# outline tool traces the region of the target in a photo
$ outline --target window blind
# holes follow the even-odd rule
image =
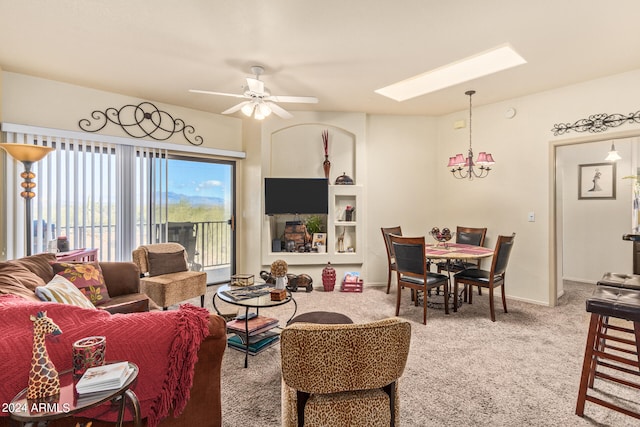
[[[20,132],[5,132],[7,142],[22,143],[49,146],[56,148],[48,156],[33,165],[32,169],[36,176],[36,196],[32,201],[32,253],[46,252],[48,242],[60,236],[67,236],[71,249],[88,248],[98,248],[100,261],[115,261],[130,260],[132,250],[139,245],[160,241],[167,234],[160,224],[166,227],[167,213],[167,149],[135,146],[135,139],[131,145],[78,138],[78,133],[52,135]],[[7,259],[17,258],[26,253],[24,234],[25,226],[24,200],[20,196],[20,174],[23,170],[22,164],[7,156],[6,190],[7,210],[7,224],[16,225],[7,227]]]

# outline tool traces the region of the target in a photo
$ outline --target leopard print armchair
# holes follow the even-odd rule
[[[283,329],[281,337],[282,385],[282,425],[287,427],[306,426],[392,426],[399,426],[398,380],[404,371],[410,345],[411,329],[409,322],[395,317],[364,324],[325,324],[295,323]]]

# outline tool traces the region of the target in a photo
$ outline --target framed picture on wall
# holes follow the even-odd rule
[[[616,199],[616,166],[615,162],[608,162],[606,163],[582,164],[578,166],[578,183],[579,187],[578,191],[578,199]]]

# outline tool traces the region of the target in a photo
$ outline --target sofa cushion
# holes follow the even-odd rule
[[[167,307],[189,299],[204,295],[206,292],[206,272],[184,271],[180,272],[151,277],[145,277],[140,279],[140,285],[141,291],[147,295],[157,304],[161,307]]]
[[[23,266],[12,262],[0,262],[0,294],[10,294],[34,301],[40,301],[34,292],[36,287],[46,284],[40,277]]]
[[[53,270],[55,274],[63,276],[79,289],[94,305],[98,306],[109,301],[110,298],[101,269],[98,262],[90,263],[57,263],[53,265]]]
[[[181,251],[168,253],[152,252],[148,252],[149,276],[156,276],[160,275],[180,272],[189,270],[186,262],[184,250],[179,250]]]
[[[51,281],[44,286],[40,286],[35,289],[35,293],[42,301],[53,302],[78,306],[83,308],[92,309],[96,309],[92,302],[72,283],[64,277],[60,275],[56,275]]]
[[[41,278],[43,283],[47,283],[53,278],[54,274],[52,264],[56,262],[56,258],[55,254],[49,253],[42,253],[21,258],[9,261],[7,261],[24,267]]]

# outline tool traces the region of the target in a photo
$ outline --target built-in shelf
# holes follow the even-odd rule
[[[272,243],[274,238],[280,238],[285,222],[296,219],[291,215],[283,215],[265,216],[263,221],[262,264],[267,265],[278,259],[282,259],[291,265],[320,265],[329,262],[333,264],[362,264],[364,247],[362,243],[364,230],[362,224],[363,211],[359,211],[359,207],[364,206],[362,202],[362,186],[356,185],[329,185],[329,212],[326,216],[327,236],[326,253],[308,252],[272,252]],[[354,207],[352,221],[345,221],[345,210],[347,206]],[[340,251],[340,237],[342,237],[344,251]]]

